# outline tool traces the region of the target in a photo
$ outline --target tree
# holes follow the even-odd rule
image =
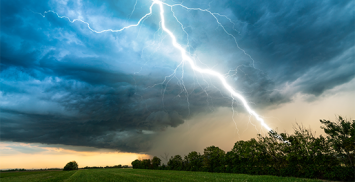
[[[140,169],[141,167],[141,161],[137,159],[133,161],[132,160],[132,164],[131,162],[133,169]]]
[[[141,163],[142,164],[142,168],[145,169],[151,169],[151,160],[149,159],[143,159]]]
[[[259,133],[258,137],[258,141],[259,145],[262,145],[266,153],[265,154],[262,159],[267,166],[270,166],[276,169],[279,169],[285,167],[287,162],[285,159],[285,155],[284,148],[288,146],[291,143],[286,143],[278,138],[280,137],[281,135],[284,140],[287,136],[285,133],[278,134],[274,131],[270,131],[267,136],[261,136]]]
[[[204,149],[203,161],[205,166],[209,172],[223,172],[224,170],[224,160],[225,152],[221,149],[219,147],[211,146]]]
[[[267,153],[266,146],[261,144],[262,143],[257,141],[253,138],[247,141],[240,141],[236,142],[232,150],[239,158],[240,161],[248,165],[249,166],[257,166],[261,163],[262,159],[264,160],[268,158],[267,155]]]
[[[154,169],[158,169],[158,167],[159,167],[161,163],[161,159],[155,156],[154,156],[152,160],[152,168]]]
[[[78,165],[76,161],[72,161],[68,163],[67,163],[64,168],[63,170],[65,171],[72,170],[78,170]]]
[[[166,164],[167,164],[167,163],[169,160],[169,153],[164,152],[164,155],[160,155],[160,156],[163,160],[163,163]]]
[[[168,165],[170,169],[175,170],[182,170],[183,168],[183,160],[181,156],[179,155],[175,155],[175,156],[170,158],[168,162]]]
[[[328,136],[327,137],[327,138],[330,142],[333,148],[337,153],[338,156],[344,164],[348,166],[355,167],[354,161],[355,157],[355,120],[350,121],[344,120],[340,115],[337,122],[332,122],[328,120],[320,120],[320,121],[324,126],[321,127]]]
[[[193,151],[189,153],[185,158],[186,158],[185,160],[187,163],[186,170],[197,171],[202,167],[203,158],[200,154],[200,153],[195,152],[197,151]]]

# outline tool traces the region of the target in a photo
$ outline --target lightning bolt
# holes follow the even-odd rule
[[[246,100],[243,96],[236,92],[234,90],[227,82],[223,75],[215,71],[208,69],[203,69],[195,65],[195,64],[191,57],[188,56],[185,49],[177,42],[176,38],[172,32],[166,27],[165,22],[164,9],[163,4],[166,4],[159,1],[153,1],[153,5],[158,4],[160,8],[160,16],[162,24],[162,28],[170,37],[172,41],[173,46],[180,51],[183,60],[188,62],[193,70],[197,71],[197,72],[206,74],[214,76],[218,78],[221,82],[227,91],[233,96],[239,99],[242,103],[245,108],[248,112],[250,114],[254,116],[260,123],[263,127],[269,131],[271,131],[272,130],[258,114],[253,110],[251,108],[248,104]]]
[[[148,17],[152,14],[152,8],[155,4],[159,6],[161,23],[161,27],[164,32],[168,34],[172,42],[172,44],[180,53],[183,61],[178,67],[183,66],[185,61],[189,64],[193,70],[203,74],[211,75],[219,79],[219,80],[227,91],[228,91],[233,99],[232,106],[234,117],[234,112],[233,103],[235,99],[238,99],[242,104],[248,113],[260,122],[261,126],[265,128],[268,132],[275,133],[265,122],[248,104],[245,98],[240,94],[235,91],[227,82],[225,76],[213,70],[209,69],[205,69],[198,67],[190,56],[188,55],[186,50],[178,43],[176,38],[174,34],[167,28],[165,22],[164,9],[164,5],[170,7],[174,17],[182,27],[183,31],[187,34],[182,24],[177,18],[172,10],[172,7],[179,6],[188,10],[194,10],[206,12],[213,16],[216,20],[218,24],[223,30],[227,35],[231,36],[239,49],[252,60],[254,65],[254,61],[250,55],[240,48],[235,37],[225,29],[223,25],[219,21],[217,16],[226,18],[228,20],[234,25],[234,23],[227,16],[216,13],[212,13],[211,11],[205,9],[195,8],[190,8],[183,5],[179,4],[170,5],[159,0],[153,0],[153,1],[149,8],[150,12],[146,14],[135,24],[129,25],[117,30],[109,29],[98,31],[91,28],[89,23],[84,21],[80,19],[75,19],[71,20],[68,16],[60,16],[55,12],[51,10],[43,12],[45,14],[37,13],[44,17],[48,13],[52,13],[56,14],[59,18],[63,18],[68,20],[69,22],[73,23],[77,21],[81,22],[87,25],[88,29],[95,33],[114,32],[120,32],[129,28],[138,26]],[[176,72],[176,68],[173,74],[166,77],[163,83]],[[288,143],[288,141],[284,141],[281,136],[277,135],[276,137],[285,142]],[[135,7],[137,2],[136,2],[134,6]],[[132,15],[134,9],[131,14]],[[183,89],[186,90],[186,88]]]

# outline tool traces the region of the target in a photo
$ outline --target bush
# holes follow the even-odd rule
[[[68,163],[67,163],[64,168],[63,170],[65,171],[74,170],[78,170],[78,165],[76,161],[72,161]]]

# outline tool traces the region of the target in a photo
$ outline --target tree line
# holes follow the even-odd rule
[[[129,168],[129,166],[128,165],[124,165],[118,164],[120,165],[108,166],[104,167],[100,166],[93,166],[91,167],[87,166],[81,169],[101,169],[116,168]]]
[[[212,146],[205,148],[203,154],[193,151],[183,157],[179,155],[171,156],[166,165],[161,163],[161,159],[155,156],[151,159],[135,160],[131,163],[134,169],[182,170],[189,171],[221,172],[228,173],[237,173],[261,175],[291,176],[298,177],[350,181],[355,180],[355,120],[346,120],[339,116],[338,120],[334,122],[327,120],[320,120],[321,124],[326,136],[321,135],[317,137],[308,129],[298,125],[294,129],[294,134],[279,133],[273,131],[269,132],[267,136],[260,135],[247,141],[237,141],[230,152],[226,152],[216,146]],[[289,142],[280,141],[280,135],[284,140]]]

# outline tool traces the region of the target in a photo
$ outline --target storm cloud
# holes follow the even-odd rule
[[[61,19],[51,12],[42,17],[44,11],[51,10],[71,18],[80,18],[88,22],[95,30],[118,29],[137,22],[143,15],[149,12],[150,1],[138,1],[133,13],[134,1],[67,1],[7,1],[1,2],[1,68],[0,79],[1,139],[5,141],[82,146],[113,149],[126,152],[144,152],[149,150],[156,135],[164,131],[169,127],[176,127],[198,114],[212,112],[221,107],[231,107],[232,101],[217,79],[194,72],[187,64],[181,65],[181,57],[178,51],[172,46],[169,37],[161,30],[157,7],[153,7],[153,15],[144,20],[140,26],[116,33],[111,32],[99,34],[91,32],[85,24],[79,22],[71,23],[66,19]],[[236,38],[238,46],[209,13],[181,8],[177,6],[173,8],[174,14],[168,11],[171,7],[166,7],[167,24],[177,37],[179,42],[186,47],[198,65],[205,68],[212,68],[225,75],[229,83],[251,103],[253,108],[263,109],[292,101],[292,96],[298,93],[310,94],[317,97],[329,89],[348,82],[354,78],[354,60],[355,18],[353,13],[354,1],[224,1],[201,1],[184,1],[183,4],[189,7],[198,7],[228,16],[231,21],[222,16],[216,16],[224,28]],[[237,100],[234,108],[239,112],[246,112]],[[184,27],[185,33],[174,16],[175,15]],[[292,87],[287,91],[283,91],[285,86]]]

